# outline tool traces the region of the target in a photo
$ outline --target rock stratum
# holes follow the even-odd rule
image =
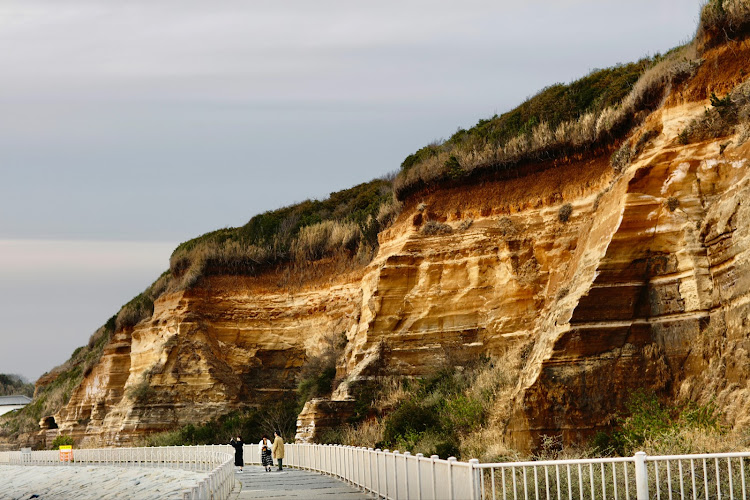
[[[542,435],[561,434],[567,442],[577,442],[610,425],[632,390],[645,387],[673,400],[716,401],[730,426],[747,426],[750,413],[750,319],[750,144],[734,135],[686,143],[679,136],[690,122],[705,115],[711,93],[723,95],[743,81],[750,50],[746,42],[731,42],[706,51],[696,75],[679,87],[625,140],[638,151],[621,171],[610,166],[610,157],[620,144],[531,165],[512,179],[489,176],[431,186],[407,198],[396,221],[379,235],[379,251],[369,264],[341,269],[322,260],[315,278],[291,287],[278,269],[257,277],[213,276],[191,288],[161,295],[151,318],[116,332],[104,349],[104,353],[55,418],[60,430],[87,445],[125,445],[148,433],[207,420],[238,407],[291,397],[304,359],[319,350],[323,336],[345,332],[347,344],[336,374],[340,383],[330,400],[308,404],[300,417],[299,439],[310,439],[321,424],[330,425],[337,411],[347,408],[358,382],[383,374],[422,377],[447,362],[461,365],[482,355],[499,356],[513,346],[524,345],[524,359],[503,432],[517,449],[534,449]],[[139,402],[138,391],[152,394],[146,403]]]

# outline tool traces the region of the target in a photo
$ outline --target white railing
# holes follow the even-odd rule
[[[287,465],[331,475],[382,498],[399,500],[420,499],[586,500],[615,500],[626,499],[649,500],[747,499],[750,486],[750,452],[675,456],[648,456],[641,451],[632,457],[480,464],[476,459],[461,463],[454,458],[442,460],[435,456],[428,458],[420,455],[336,445],[287,444],[285,448]]]
[[[648,473],[651,497],[657,500],[677,498],[704,499],[747,499],[750,486],[750,478],[745,474],[750,474],[750,452],[736,453],[706,454],[646,457],[644,465]]]
[[[613,500],[626,499],[651,500],[747,499],[750,486],[750,452],[667,456],[648,456],[642,451],[631,457],[576,460],[540,461],[494,464],[478,464],[473,467],[480,472],[480,499],[589,500]]]
[[[394,499],[480,499],[480,474],[477,468],[478,461],[460,462],[451,457],[446,460],[439,459],[436,455],[426,459],[422,454],[412,455],[408,452],[403,452],[336,445],[288,444],[285,448],[284,463],[293,467],[320,472],[338,478],[375,495],[379,498]]]
[[[199,481],[182,495],[185,500],[202,499],[211,499],[224,500],[228,498],[234,486],[234,449],[227,445],[209,445],[207,446],[188,446],[131,448],[73,449],[73,461],[61,461],[59,450],[51,450],[24,452],[0,452],[0,464],[23,465],[59,465],[64,466],[87,465],[101,465],[176,468],[206,473],[206,477]]]
[[[571,460],[516,462],[480,464],[476,459],[461,463],[454,458],[442,460],[435,456],[427,457],[394,451],[336,445],[286,444],[284,465],[318,472],[338,478],[381,498],[398,500],[413,499],[593,500],[650,499],[663,500],[746,499],[750,488],[750,452],[669,456],[649,456],[641,452],[632,457]],[[83,449],[73,451],[75,464],[107,464],[111,465],[172,467],[207,472],[209,476],[184,494],[184,498],[227,499],[233,485],[233,449],[226,445],[180,447]],[[62,464],[57,450],[30,452],[0,452],[0,463],[39,465]],[[246,464],[260,464],[260,456],[256,443],[244,447],[244,456]]]

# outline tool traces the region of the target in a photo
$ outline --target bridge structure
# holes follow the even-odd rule
[[[476,460],[459,461],[452,457],[444,460],[436,456],[427,457],[395,451],[336,445],[286,444],[284,465],[298,471],[316,472],[342,482],[370,496],[395,500],[416,499],[527,500],[676,499],[750,498],[750,452],[662,456],[649,456],[640,451],[631,457],[610,457],[574,460],[480,463]],[[233,449],[227,445],[174,447],[83,449],[73,451],[72,461],[60,461],[60,452],[53,451],[0,452],[0,464],[31,465],[95,465],[176,468],[203,472],[201,479],[182,493],[182,499],[223,499],[237,497],[237,475],[235,471]],[[257,444],[244,447],[246,464],[261,464]],[[274,480],[277,495],[285,496],[277,487],[284,482]],[[247,486],[257,486],[248,474]],[[288,484],[300,485],[300,476]],[[255,473],[256,483],[265,477]]]

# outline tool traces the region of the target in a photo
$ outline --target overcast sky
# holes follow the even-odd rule
[[[2,0],[0,8],[0,373],[19,373],[32,380],[62,361],[125,302],[148,286],[168,265],[169,254],[176,244],[215,228],[242,225],[254,214],[349,187],[396,170],[405,156],[433,140],[450,136],[459,127],[471,127],[478,119],[504,112],[547,85],[579,78],[592,70],[662,52],[691,38],[695,30],[701,0],[640,0],[420,1],[148,0]]]

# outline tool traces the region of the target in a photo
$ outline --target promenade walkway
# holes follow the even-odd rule
[[[243,472],[235,475],[242,488],[236,486],[229,499],[236,500],[282,498],[318,500],[327,499],[334,500],[357,500],[372,499],[373,495],[368,495],[342,481],[318,473],[288,468],[281,472],[265,472],[261,466],[247,466]]]

